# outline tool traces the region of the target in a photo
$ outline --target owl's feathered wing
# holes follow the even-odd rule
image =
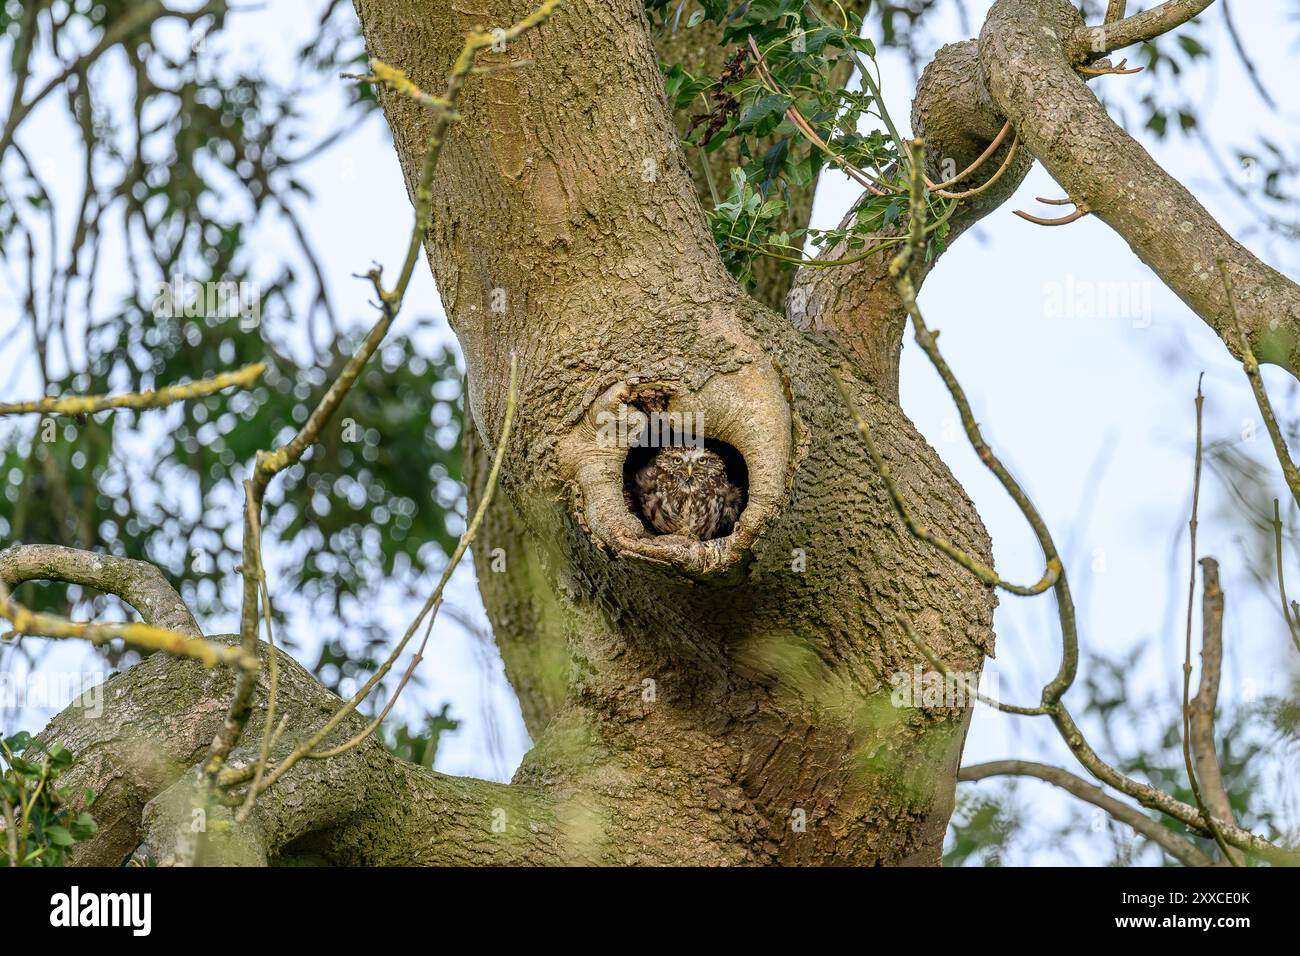
[[[743,495],[740,489],[729,481],[727,481],[720,502],[719,525],[729,535],[741,511]]]
[[[674,497],[666,485],[662,471],[657,462],[652,461],[637,472],[635,482],[637,503],[641,513],[654,529],[663,535],[677,533],[679,517],[674,502]]]

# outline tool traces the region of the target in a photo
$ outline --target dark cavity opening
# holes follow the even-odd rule
[[[655,527],[644,511],[636,480],[639,472],[662,452],[668,453],[698,446],[698,442],[690,436],[693,444],[687,445],[674,429],[667,443],[651,446],[630,445],[625,459],[623,471],[624,497],[632,514],[636,516],[650,534],[659,535],[667,533]],[[715,454],[722,460],[728,482],[740,491],[740,502],[736,520],[738,521],[748,502],[748,469],[743,455],[733,446],[726,442],[706,437],[703,442],[704,449]],[[735,522],[727,522],[718,527],[715,532],[707,536],[705,540],[725,537],[734,530]]]

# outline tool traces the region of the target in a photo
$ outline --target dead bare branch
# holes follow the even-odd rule
[[[1186,618],[1185,651],[1183,667],[1182,712],[1182,740],[1184,761],[1193,798],[1209,826],[1212,835],[1225,859],[1234,865],[1238,862],[1229,849],[1204,797],[1197,777],[1196,762],[1193,757],[1192,710],[1190,691],[1192,664],[1192,615],[1196,584],[1198,514],[1203,458],[1203,417],[1204,397],[1199,377],[1195,400],[1196,418],[1193,491],[1189,529],[1190,566]],[[1212,728],[1209,745],[1213,747]],[[1211,596],[1207,586],[1206,601]],[[1217,563],[1214,567],[1217,582]],[[1221,606],[1219,623],[1221,631]],[[1217,696],[1217,673],[1215,692]]]
[[[1197,695],[1190,703],[1190,742],[1207,812],[1231,822],[1235,820],[1217,756],[1214,728],[1221,672],[1224,602],[1217,560],[1207,556],[1200,561],[1203,571],[1202,632],[1201,670]],[[1220,847],[1227,860],[1235,866],[1242,862],[1239,852],[1225,847],[1220,841]]]

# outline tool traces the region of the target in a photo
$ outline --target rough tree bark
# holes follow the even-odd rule
[[[301,763],[260,801],[252,827],[226,849],[230,859],[348,863],[939,863],[970,708],[893,705],[890,678],[925,663],[904,634],[908,621],[952,670],[975,674],[993,648],[993,592],[907,532],[863,451],[832,375],[845,379],[916,518],[988,564],[990,542],[966,494],[898,407],[896,367],[905,317],[882,254],[847,268],[799,276],[788,316],[744,296],[720,264],[669,112],[641,0],[570,0],[547,24],[483,65],[524,61],[474,77],[442,157],[426,250],[469,371],[471,497],[481,495],[485,456],[501,426],[511,354],[520,360],[520,409],[498,495],[474,549],[485,604],[535,744],[510,786],[444,777],[394,760],[375,742],[334,761]],[[1073,67],[1090,58],[1076,10],[1064,0],[998,0],[979,39],[941,49],[920,82],[912,118],[935,165],[947,157],[964,169],[1011,118],[1027,149],[995,187],[958,211],[953,238],[1004,201],[1038,155],[1063,184],[1122,234],[1232,345],[1215,295],[1183,260],[1232,262],[1253,343],[1261,344],[1268,301],[1293,302],[1296,288],[1196,218],[1199,205],[1167,176],[1109,177],[1117,160],[1143,172],[1150,158],[1106,117]],[[77,855],[80,862],[119,861],[139,846],[165,860],[189,774],[221,718],[231,678],[158,655],[107,683],[107,719],[88,721],[70,708],[45,731],[87,757],[71,772],[74,790],[94,785],[113,820]],[[749,469],[749,501],[733,535],[711,543],[648,535],[623,498],[624,450],[601,445],[597,416],[623,405],[702,414],[706,435],[734,446]],[[467,30],[515,22],[533,0],[355,0],[371,55],[404,69],[425,89],[438,89]],[[416,102],[382,97],[409,188],[416,176],[430,118]],[[293,731],[317,725],[336,700],[290,664],[283,696]],[[1173,253],[1131,203],[1192,222]],[[1294,348],[1260,350],[1295,371]],[[250,729],[239,755],[248,760],[258,744]],[[1006,144],[972,183],[998,167]],[[1297,311],[1279,325],[1292,335]]]

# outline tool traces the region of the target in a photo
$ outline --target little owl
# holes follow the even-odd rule
[[[724,536],[730,533],[742,508],[744,492],[728,479],[724,462],[718,454],[704,448],[667,447],[659,450],[654,457],[636,473],[633,491],[636,503],[647,522],[659,533],[680,535],[698,540],[707,540]]]

